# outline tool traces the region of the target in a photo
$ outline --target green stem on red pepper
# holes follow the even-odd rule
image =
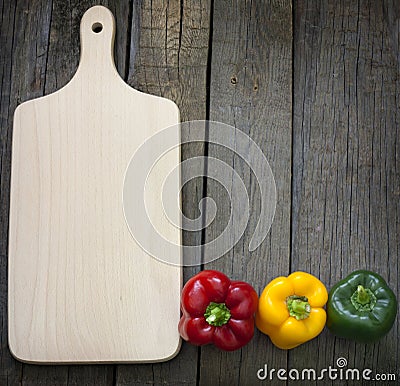
[[[221,326],[227,323],[231,317],[231,314],[229,310],[224,303],[219,303],[211,302],[208,306],[204,315],[205,318],[207,323],[214,326]]]
[[[182,291],[181,302],[182,315],[178,327],[179,332],[183,339],[195,345],[213,344],[222,350],[231,351],[239,349],[250,341],[254,333],[254,317],[258,304],[258,296],[254,288],[247,283],[239,281],[232,281],[221,272],[213,270],[204,270],[193,277],[186,283]]]

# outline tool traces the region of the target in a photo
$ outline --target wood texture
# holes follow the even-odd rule
[[[143,216],[136,218],[133,203],[144,198],[131,195],[141,169],[133,170],[133,179],[125,181],[123,209],[121,197],[121,187],[129,160],[142,143],[163,128],[178,124],[179,110],[172,101],[136,91],[125,84],[115,69],[112,56],[115,27],[113,15],[106,7],[91,7],[84,15],[81,24],[81,51],[79,67],[73,78],[65,87],[53,94],[26,102],[18,107],[14,115],[9,242],[9,344],[14,356],[26,362],[55,363],[132,362],[160,361],[172,358],[179,351],[180,341],[176,326],[178,322],[181,281],[181,268],[163,263],[153,258],[135,243],[126,225],[125,217],[131,225]],[[172,243],[180,244],[180,231],[169,223],[158,208],[161,195],[163,176],[179,163],[179,149],[175,148],[159,161],[155,172],[150,174],[148,190],[144,191],[149,211],[162,214],[152,216],[153,225]],[[177,128],[168,136],[179,142],[179,133]],[[164,198],[163,205],[170,206],[175,196]],[[173,182],[177,190],[180,182],[178,176]],[[174,248],[174,256],[179,256],[179,249]],[[100,25],[100,33],[93,29]],[[163,247],[163,253],[168,254],[168,249]]]
[[[69,2],[54,0],[48,4],[51,8],[47,19],[43,20],[36,26],[29,23],[30,16],[36,13],[35,8],[42,3],[38,2],[19,2],[22,6],[16,16],[21,19],[20,31],[25,38],[16,39],[14,47],[24,46],[22,50],[16,50],[19,54],[14,57],[14,78],[19,85],[18,93],[23,101],[30,98],[25,96],[31,92],[31,85],[25,75],[40,73],[39,83],[42,87],[40,96],[44,93],[48,94],[55,91],[66,84],[72,77],[78,67],[80,46],[79,29],[80,21],[83,14],[89,7],[100,3],[109,7],[115,16],[118,27],[116,33],[114,58],[121,77],[126,75],[125,66],[127,60],[126,49],[129,27],[130,6],[128,2],[120,1],[73,0]],[[40,366],[25,364],[22,369],[23,375],[22,380],[23,384],[31,385],[40,384],[73,384],[74,379],[83,385],[105,385],[112,384],[114,371],[113,366],[77,366],[61,367]],[[39,72],[29,65],[37,56],[35,50],[30,50],[25,47],[35,47],[35,35],[31,35],[32,28],[36,28],[46,36],[45,32],[48,28],[47,39],[48,47],[45,58],[45,64]],[[58,374],[58,383],[53,379],[52,374]],[[18,81],[22,77],[26,82]],[[27,40],[28,35],[32,40]]]
[[[249,135],[260,147],[269,161],[276,180],[278,201],[274,221],[270,233],[258,249],[249,253],[249,243],[260,215],[260,193],[255,175],[239,156],[219,146],[209,144],[208,155],[224,161],[238,172],[245,184],[250,200],[250,220],[242,240],[226,255],[212,263],[204,265],[208,269],[220,269],[234,279],[249,281],[259,293],[272,278],[289,272],[290,208],[291,186],[291,141],[292,21],[290,1],[243,2],[229,1],[215,1],[214,6],[211,75],[210,119],[231,124]],[[253,385],[258,383],[256,372],[264,363],[264,358],[278,367],[285,367],[287,354],[272,347],[267,338],[257,331],[251,344],[234,353],[222,353],[211,347],[205,347],[201,349],[200,385],[219,384],[224,385],[236,382],[241,385]],[[230,202],[226,189],[209,179],[207,186],[207,195],[213,197],[218,207],[217,218],[206,231],[205,241],[209,242],[220,234],[226,225],[228,217],[232,211],[234,222],[242,215],[240,203]],[[204,256],[213,253],[206,248]]]
[[[142,91],[172,99],[179,107],[182,121],[206,119],[207,75],[207,67],[209,54],[210,0],[184,0],[180,1],[155,0],[151,1],[134,2],[130,50],[130,63],[128,83]],[[166,363],[137,365],[133,366],[125,365],[116,367],[116,385],[142,385],[146,383],[158,385],[196,385],[198,361],[198,348],[183,342],[180,353],[174,360]],[[196,218],[200,215],[198,205],[203,195],[203,178],[196,178],[185,185],[182,190],[182,209],[184,214],[190,218]],[[204,156],[205,148],[203,143],[190,143],[182,146],[181,153],[182,160],[195,156]],[[200,245],[202,238],[202,232],[183,231],[182,237],[184,245]],[[185,267],[183,280],[187,280],[198,271],[199,267]],[[190,168],[181,168],[182,179],[191,174]],[[182,141],[187,139],[182,132]]]
[[[377,372],[395,372],[399,378],[399,321],[386,339],[372,347],[336,340],[326,331],[313,342],[286,353],[272,347],[265,336],[257,333],[252,343],[239,354],[221,354],[209,347],[200,350],[184,343],[179,355],[169,362],[157,364],[109,366],[49,366],[23,365],[12,358],[8,350],[6,290],[8,213],[12,116],[16,105],[25,100],[47,94],[66,84],[76,70],[79,59],[79,21],[84,11],[96,3],[107,5],[117,18],[116,59],[119,73],[137,89],[173,99],[180,108],[182,120],[206,118],[213,114],[229,124],[235,121],[265,149],[277,139],[268,137],[258,115],[270,115],[270,95],[248,75],[254,73],[269,79],[271,72],[264,64],[277,48],[268,37],[286,33],[290,26],[291,11],[280,1],[214,1],[158,0],[12,1],[2,0],[1,5],[1,42],[0,59],[1,88],[0,249],[0,302],[1,322],[0,384],[21,385],[79,385],[208,384],[245,384],[247,375],[257,384],[253,373],[266,362],[271,367],[328,367],[340,356],[347,357],[350,366],[370,367]],[[288,101],[293,97],[293,138],[278,138],[281,144],[287,142],[294,158],[275,167],[266,153],[277,178],[293,171],[293,190],[280,193],[277,214],[281,211],[280,228],[275,231],[276,218],[271,233],[254,257],[244,249],[245,263],[239,268],[240,247],[246,248],[254,225],[250,224],[245,237],[230,255],[236,257],[228,271],[235,277],[255,281],[258,290],[262,287],[261,274],[267,282],[274,274],[297,269],[315,271],[329,286],[349,271],[365,265],[382,273],[398,295],[399,216],[398,189],[400,185],[398,116],[399,104],[399,4],[396,0],[300,1],[293,2],[293,84],[293,91],[287,90]],[[189,217],[198,217],[198,203],[203,194],[203,179],[197,179],[183,189],[183,209]],[[236,156],[220,153],[246,180],[246,186],[251,187],[253,212],[256,219],[259,199],[254,178]],[[208,240],[223,229],[228,207],[221,204],[226,197],[221,189],[208,180],[208,191],[217,201],[220,211],[217,223],[207,230]],[[181,149],[183,158],[206,153],[204,147],[192,144]],[[202,233],[183,232],[183,238],[186,244],[199,243]],[[290,221],[292,238],[285,242],[280,233],[287,233],[286,221]],[[259,30],[258,38],[246,39],[247,30]],[[185,269],[185,279],[195,273],[195,269]],[[274,262],[271,251],[285,258]],[[264,16],[259,20],[251,9]],[[248,55],[243,54],[246,41]],[[235,69],[243,70],[238,77]],[[291,263],[287,258],[290,247]]]
[[[294,117],[293,201],[292,270],[302,269],[316,274],[329,287],[355,269],[368,269],[380,273],[394,290],[399,294],[399,250],[400,240],[399,217],[400,212],[399,195],[399,77],[399,2],[364,1],[356,2],[340,1],[334,2],[298,1],[295,8]],[[399,333],[397,323],[388,335],[375,345],[357,344],[340,339],[335,339],[326,330],[318,339],[289,352],[289,367],[306,368],[313,366],[321,368],[333,365],[338,357],[346,357],[349,368],[372,368],[377,372],[397,372],[399,361]]]
[[[10,185],[11,157],[12,119],[16,106],[24,100],[43,95],[44,85],[44,79],[47,69],[47,49],[48,45],[51,14],[51,3],[5,1],[0,4],[2,8],[1,33],[0,67],[1,75],[1,101],[0,105],[1,113],[1,172],[0,176],[1,186],[1,230],[0,241],[2,253],[1,260],[1,357],[0,384],[17,385],[22,383],[24,379],[29,378],[29,370],[23,374],[23,365],[12,358],[8,348],[7,280],[8,254],[8,224]],[[46,382],[47,374],[42,371],[40,380]],[[67,371],[58,373],[66,380]]]

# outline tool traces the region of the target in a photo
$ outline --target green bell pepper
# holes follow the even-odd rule
[[[393,292],[382,277],[374,272],[363,270],[359,270],[354,272],[336,284],[330,291],[327,306],[327,326],[335,335],[357,341],[362,342],[371,342],[376,341],[386,334],[390,330],[394,323],[397,312],[397,301]]]

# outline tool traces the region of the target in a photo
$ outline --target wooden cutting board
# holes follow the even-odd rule
[[[179,123],[179,110],[170,100],[142,93],[126,85],[116,71],[113,58],[115,23],[112,13],[106,7],[96,6],[85,12],[81,22],[81,55],[79,67],[73,79],[58,92],[20,104],[15,113],[13,135],[9,243],[9,345],[14,356],[19,360],[36,363],[151,362],[167,360],[179,352],[180,342],[178,327],[182,268],[163,263],[147,254],[134,240],[125,221],[122,200],[124,176],[130,160],[136,149],[149,137],[164,128]],[[160,174],[176,167],[180,161],[179,149],[175,148],[157,169]],[[162,230],[169,241],[180,244],[180,230],[172,226]],[[161,192],[145,198],[147,206],[160,205],[153,200],[161,199]],[[166,224],[161,212],[155,219],[155,227]],[[178,142],[180,133],[177,127],[175,134]]]

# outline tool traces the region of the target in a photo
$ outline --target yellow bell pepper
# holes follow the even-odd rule
[[[278,347],[282,349],[288,349],[293,348],[315,337],[320,334],[324,327],[326,322],[326,313],[323,307],[328,299],[328,294],[326,288],[321,281],[309,273],[301,272],[295,272],[287,277],[279,277],[270,282],[265,288],[260,296],[258,310],[256,314],[256,324],[259,330],[268,335],[273,343]]]

